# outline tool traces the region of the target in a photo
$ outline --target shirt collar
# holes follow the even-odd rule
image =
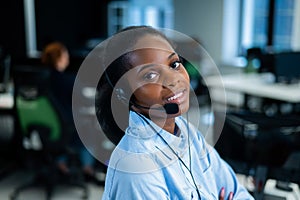
[[[187,145],[187,132],[186,122],[184,118],[180,116],[175,118],[175,122],[180,129],[181,133],[179,137],[166,131],[147,118],[143,118],[133,111],[130,111],[129,122],[129,126],[126,130],[125,134],[128,136],[143,140],[144,140],[145,143],[147,140],[151,140],[155,142],[158,146],[158,148],[165,148],[167,144],[165,144],[164,139],[174,150],[179,151],[186,149]],[[163,138],[164,140],[162,140],[158,134],[160,134]]]
[[[156,170],[164,167],[178,160],[178,156],[183,157],[188,151],[188,142],[186,120],[182,117],[175,118],[175,122],[181,129],[181,133],[180,137],[173,135],[159,127],[149,119],[143,118],[133,111],[130,111],[129,118],[129,126],[126,130],[125,135],[115,149],[112,157],[109,163],[109,166],[122,171],[138,173],[142,173]]]

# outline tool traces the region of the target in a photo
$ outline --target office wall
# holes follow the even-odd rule
[[[175,25],[174,29],[190,36],[195,37],[202,41],[203,45],[210,55],[214,60],[218,66],[221,66],[222,51],[222,36],[223,4],[223,0],[184,0],[186,1],[178,0],[174,0],[175,20]]]
[[[90,0],[86,1],[74,0],[63,1],[53,0],[41,5],[41,1],[37,1],[38,5],[39,11],[36,11],[37,17],[37,29],[43,32],[38,36],[39,44],[41,44],[47,40],[56,39],[66,40],[69,46],[73,46],[75,41],[79,43],[90,37],[101,37],[105,36],[107,27],[106,12],[106,6],[110,0]],[[222,31],[223,5],[223,0],[174,0],[175,18],[174,20],[175,24],[174,29],[183,33],[200,39],[208,52],[213,58],[217,64],[221,63]],[[19,0],[11,0],[9,1],[1,1],[0,6],[0,23],[1,27],[0,36],[0,45],[3,44],[8,47],[10,51],[17,57],[21,57],[26,55],[23,1]],[[50,19],[55,19],[56,22],[50,23]],[[53,14],[53,18],[49,17],[49,14]],[[54,28],[57,24],[58,28]]]
[[[63,0],[40,1],[36,0],[35,6],[36,10],[37,49],[40,50],[50,41],[55,40],[63,41],[69,48],[74,49],[82,47],[88,39],[95,38],[103,38],[107,36],[107,1],[91,0],[87,0],[83,1],[79,0]]]
[[[2,45],[11,55],[12,53],[14,57],[17,57],[22,56],[25,52],[25,35],[24,18],[23,5],[23,1],[17,0],[8,0],[6,1],[0,1],[0,45]]]
[[[66,43],[69,48],[77,48],[84,43],[86,39],[97,37],[106,37],[107,27],[107,5],[110,0],[62,0],[64,1],[58,0],[45,1],[35,0],[37,46],[39,50],[46,43],[52,40],[59,40]],[[23,0],[0,1],[0,44],[5,46],[13,56],[13,58],[21,58],[26,57],[25,25]]]

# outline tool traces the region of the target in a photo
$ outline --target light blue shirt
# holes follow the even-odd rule
[[[230,192],[234,192],[234,199],[250,200],[254,200],[243,186],[239,184],[234,172],[230,166],[220,158],[217,152],[207,143],[202,135],[193,125],[189,123],[182,117],[177,117],[175,121],[180,130],[180,135],[176,136],[162,129],[148,119],[144,119],[134,112],[130,112],[129,125],[124,136],[113,152],[110,159],[106,178],[105,187],[102,199],[105,200],[159,200],[165,200],[169,199],[176,200],[198,199],[195,183],[199,190],[202,200],[210,199],[217,200],[222,187],[226,190],[226,200]],[[159,135],[159,134],[165,139],[163,140]],[[196,183],[193,182],[193,177]],[[168,143],[167,145],[164,140]]]

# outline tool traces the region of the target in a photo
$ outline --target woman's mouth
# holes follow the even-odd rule
[[[167,102],[169,103],[172,102],[179,103],[177,104],[181,103],[182,99],[182,98],[184,95],[184,90],[181,91],[177,93],[174,93],[176,94],[172,96],[167,98]]]
[[[183,92],[181,92],[173,96],[168,98],[167,101],[172,101],[182,96],[183,94]]]

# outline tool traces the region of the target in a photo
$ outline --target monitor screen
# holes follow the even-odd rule
[[[10,73],[11,59],[9,55],[8,55],[1,57],[0,62],[0,93],[5,92],[7,91],[10,79]]]
[[[279,82],[292,83],[300,80],[300,52],[286,52],[282,53],[279,53],[274,55],[274,73],[276,77],[277,82]]]

